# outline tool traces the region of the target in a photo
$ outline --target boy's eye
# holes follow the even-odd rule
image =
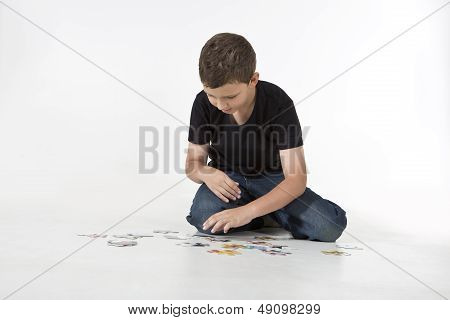
[[[232,99],[236,97],[237,96],[234,96],[230,97],[225,97],[225,99]],[[208,94],[207,96],[213,99],[214,99],[216,98]]]

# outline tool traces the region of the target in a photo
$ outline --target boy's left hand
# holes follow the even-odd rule
[[[241,206],[236,208],[224,210],[213,215],[207,219],[203,225],[203,230],[208,230],[212,225],[213,227],[211,231],[213,233],[217,231],[224,230],[224,233],[227,233],[230,228],[236,228],[247,224],[251,222],[253,218],[250,214],[248,208],[245,208],[245,206]]]

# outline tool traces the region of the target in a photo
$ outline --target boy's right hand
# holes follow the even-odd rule
[[[238,187],[239,183],[232,180],[227,174],[220,170],[215,168],[210,167],[211,172],[210,172],[204,176],[203,181],[213,193],[225,202],[229,203],[229,199],[235,200],[240,197],[241,191]]]

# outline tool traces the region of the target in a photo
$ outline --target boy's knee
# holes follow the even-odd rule
[[[185,219],[192,225],[199,229],[208,218],[212,215],[222,210],[224,210],[219,198],[213,193],[209,189],[205,184],[202,184],[198,190],[194,198],[191,206],[189,215]]]
[[[194,198],[191,206],[189,215],[186,218],[190,224],[196,226],[200,226],[212,215],[221,211],[237,207],[240,205],[239,201],[226,203],[217,196],[209,189],[204,182],[199,188]]]
[[[341,208],[338,212],[336,208],[336,214],[325,215],[320,218],[317,217],[317,212],[311,219],[307,219],[308,221],[303,220],[302,225],[293,225],[291,229],[292,236],[296,239],[305,239],[314,241],[327,242],[334,242],[341,236],[347,225],[347,220],[345,212]],[[304,227],[307,225],[309,227]]]
[[[334,242],[341,236],[347,225],[347,219],[345,214],[343,214],[331,219],[325,223],[324,223],[318,228],[318,232],[313,240],[323,242]]]
[[[192,206],[190,212],[188,216],[186,216],[186,220],[192,225],[196,227],[200,232],[204,232],[201,229],[203,224],[209,217],[215,213],[215,211],[211,210],[200,209],[197,207]]]

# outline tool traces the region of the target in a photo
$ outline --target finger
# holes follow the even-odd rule
[[[214,190],[213,193],[222,200],[227,203],[230,201],[224,196],[223,196],[221,192]]]
[[[238,198],[240,197],[239,188],[236,187],[235,182],[228,178],[226,178],[221,186],[234,196]]]
[[[225,179],[226,184],[236,192],[237,192],[238,196],[241,192],[241,191],[238,186],[239,184],[239,183],[234,181],[230,178],[229,177]]]
[[[216,220],[217,222],[223,214],[223,211],[214,214],[207,219],[203,224],[204,230],[215,224]]]
[[[204,222],[202,226],[204,231],[206,229],[209,224],[209,222],[211,218],[209,218],[205,221]]]
[[[231,222],[228,222],[224,227],[224,233],[227,233],[231,227]]]
[[[218,187],[219,191],[220,192],[225,196],[228,198],[235,200],[236,200],[236,197],[225,189],[225,188],[222,187]]]
[[[231,187],[226,183],[225,182],[222,186],[222,187],[235,197],[238,198],[240,198],[240,194],[234,189]]]
[[[210,226],[215,224],[216,218],[211,217],[205,221],[203,225],[203,230],[209,229]]]
[[[224,220],[219,220],[214,226],[211,230],[212,233],[214,233],[214,232],[222,230],[222,227],[228,222]]]

